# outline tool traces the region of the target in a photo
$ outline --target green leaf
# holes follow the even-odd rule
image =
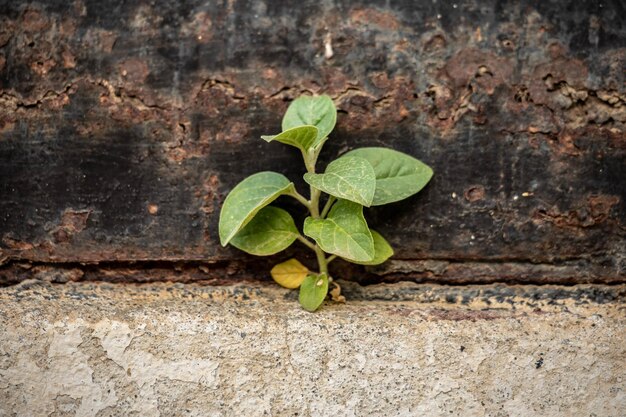
[[[352,201],[365,206],[370,206],[374,197],[376,186],[376,176],[373,168],[366,159],[355,157],[344,157],[330,163],[324,174],[318,174],[306,173],[303,178],[307,183],[318,189],[336,197]]]
[[[373,230],[370,230],[373,238],[375,255],[371,261],[363,262],[358,262],[352,261],[355,263],[365,265],[376,265],[381,264],[394,254],[394,252],[392,248],[386,240],[377,232]]]
[[[220,213],[219,226],[219,235],[222,246],[226,246],[235,235],[255,216],[257,212],[283,194],[288,194],[293,188],[293,183],[288,180],[284,175],[268,171],[264,171],[248,177],[238,184],[229,194],[225,200]]]
[[[272,268],[271,273],[272,278],[280,285],[286,288],[294,289],[299,287],[309,273],[308,268],[300,263],[298,260],[292,258],[287,261],[277,264]]]
[[[376,177],[376,189],[372,204],[373,206],[386,204],[402,200],[420,191],[429,181],[433,175],[433,171],[430,167],[418,160],[406,154],[388,148],[372,147],[356,149],[345,154],[341,159],[345,157],[358,157],[366,159],[374,169]]]
[[[304,125],[311,125],[318,128],[318,133],[315,141],[314,146],[318,146],[322,140],[328,136],[336,124],[337,112],[332,99],[325,94],[320,96],[302,96],[294,100],[287,109],[282,121],[282,127],[283,131],[296,127]]]
[[[373,238],[363,215],[363,207],[359,204],[344,200],[338,200],[331,209],[326,219],[314,219],[310,217],[305,219],[304,228],[304,234],[314,239],[324,252],[335,254],[349,261],[366,262],[373,260],[375,253]]]
[[[323,273],[318,275],[309,275],[305,278],[300,287],[299,298],[300,305],[306,310],[313,313],[323,302],[328,292],[329,280],[326,274]]]
[[[277,135],[269,136],[261,136],[261,138],[268,142],[276,141],[296,147],[306,152],[313,145],[317,138],[318,132],[318,128],[314,126],[307,125],[303,126],[300,126],[289,129]]]
[[[250,222],[233,237],[230,242],[233,246],[250,254],[261,256],[271,255],[279,252],[290,246],[298,236],[298,232],[293,219],[287,211],[276,207],[266,206],[259,211]]]

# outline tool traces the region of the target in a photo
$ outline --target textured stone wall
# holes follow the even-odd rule
[[[532,287],[486,286],[445,287],[404,283],[363,288],[345,283],[349,304],[329,304],[313,315],[298,308],[293,293],[276,287],[242,286],[219,287],[167,284],[139,286],[76,283],[54,285],[28,281],[0,292],[0,416],[367,416],[578,416],[621,417],[626,409],[626,349],[625,286]]]
[[[330,94],[339,109],[338,127],[320,163],[358,146],[389,146],[416,156],[435,168],[435,178],[423,192],[405,202],[369,211],[368,219],[396,247],[396,261],[367,274],[338,263],[336,267],[367,280],[438,280],[442,282],[619,282],[626,276],[625,95],[626,38],[625,9],[621,1],[598,2],[402,1],[148,1],[125,2],[96,0],[20,2],[0,0],[0,257],[10,264],[1,272],[4,283],[18,281],[25,263],[61,263],[63,279],[86,279],[94,272],[84,263],[101,263],[99,274],[120,280],[162,277],[160,269],[187,268],[192,279],[207,279],[202,267],[254,278],[267,263],[218,246],[217,229],[218,210],[226,193],[245,176],[264,168],[284,172],[302,185],[300,160],[295,151],[261,141],[260,134],[276,132],[288,101],[305,92]],[[130,278],[133,267],[141,272]]]

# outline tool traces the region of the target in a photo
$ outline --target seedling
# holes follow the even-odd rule
[[[261,137],[268,142],[278,142],[298,148],[302,154],[306,171],[303,178],[310,186],[310,195],[308,199],[298,192],[292,182],[280,173],[265,171],[250,176],[238,184],[227,196],[221,210],[219,222],[219,235],[222,246],[229,244],[250,254],[261,256],[273,255],[285,249],[297,240],[316,253],[319,271],[311,271],[294,258],[273,266],[270,274],[278,284],[291,289],[300,288],[299,301],[304,310],[315,311],[325,299],[332,283],[331,297],[337,301],[343,301],[340,288],[329,275],[328,264],[338,257],[357,264],[376,265],[385,262],[393,253],[391,246],[379,233],[369,228],[363,214],[363,207],[383,205],[404,199],[420,191],[433,175],[433,169],[409,155],[388,148],[372,147],[352,150],[329,164],[324,173],[316,173],[316,161],[336,122],[337,112],[331,97],[324,96],[301,96],[291,103],[282,119],[282,134]],[[308,209],[310,215],[305,219],[301,234],[290,214],[283,209],[268,205],[282,195],[293,197]]]

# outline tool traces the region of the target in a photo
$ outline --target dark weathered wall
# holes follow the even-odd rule
[[[259,140],[260,134],[277,132],[287,102],[305,91],[331,94],[340,110],[337,132],[327,146],[324,162],[352,148],[370,145],[391,147],[414,155],[435,168],[435,178],[421,194],[402,203],[369,211],[369,219],[396,247],[396,261],[374,271],[389,278],[438,279],[445,281],[534,280],[547,282],[624,281],[626,277],[626,87],[626,8],[622,2],[544,1],[317,1],[91,1],[0,2],[0,253],[14,270],[19,262],[65,262],[85,273],[80,263],[132,261],[199,261],[245,270],[254,259],[218,245],[217,222],[220,204],[228,191],[245,176],[262,169],[276,170],[297,179],[303,172],[297,152]]]

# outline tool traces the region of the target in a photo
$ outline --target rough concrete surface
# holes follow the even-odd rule
[[[475,286],[451,287],[405,283],[364,287],[346,282],[347,305],[326,303],[321,311],[311,314],[298,309],[294,293],[271,286],[249,285],[210,287],[170,284],[123,285],[86,283],[51,284],[32,280],[0,291],[0,416],[175,416],[284,416],[623,416],[626,411],[626,286]]]

